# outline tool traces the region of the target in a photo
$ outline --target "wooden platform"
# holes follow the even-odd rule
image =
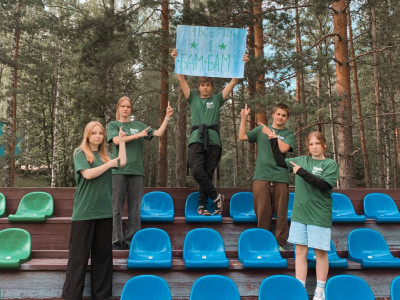
[[[258,289],[261,282],[265,277],[275,274],[283,274],[294,275],[293,247],[289,244],[281,254],[287,259],[289,264],[288,269],[262,269],[252,270],[244,269],[237,259],[237,244],[239,236],[243,230],[255,227],[255,224],[233,223],[229,215],[229,199],[236,192],[250,189],[223,188],[218,190],[225,194],[227,200],[224,204],[223,220],[221,224],[203,223],[186,223],[184,216],[184,206],[186,198],[195,189],[183,188],[146,188],[145,192],[160,190],[168,192],[174,200],[175,216],[173,223],[142,223],[142,228],[155,227],[165,230],[170,236],[173,252],[173,262],[171,270],[128,270],[126,266],[128,251],[113,251],[114,263],[113,294],[115,299],[119,298],[124,284],[129,278],[142,274],[152,274],[162,276],[169,283],[173,299],[188,299],[193,282],[201,276],[209,274],[219,274],[228,276],[233,279],[238,286],[242,299],[257,299]],[[33,191],[42,191],[50,193],[53,197],[55,202],[54,217],[41,224],[17,223],[9,223],[7,218],[0,218],[0,230],[12,227],[24,228],[30,232],[32,239],[32,259],[22,265],[20,270],[0,270],[0,299],[60,299],[68,257],[68,246],[73,202],[74,188],[0,188],[0,192],[5,195],[7,202],[7,215],[15,212],[23,195]],[[225,270],[185,270],[182,258],[182,251],[184,238],[187,232],[197,227],[205,227],[212,228],[220,232],[225,244],[226,252],[230,262],[229,268]],[[367,220],[366,224],[349,223],[333,224],[332,237],[339,255],[347,258],[347,236],[350,231],[359,227],[375,229],[382,233],[388,243],[391,251],[396,257],[400,257],[400,224],[378,224],[373,220]],[[350,274],[362,277],[367,281],[377,299],[390,299],[390,284],[393,278],[400,275],[400,269],[362,269],[360,264],[349,261],[348,269],[330,269],[329,277],[339,274]],[[372,192],[384,192],[390,195],[400,208],[400,190],[345,189],[336,191],[348,195],[352,201],[357,213],[363,213],[362,199],[365,195]],[[315,270],[310,268],[307,286],[308,292],[311,298],[315,285]],[[88,298],[90,291],[90,276],[87,276],[84,296]]]

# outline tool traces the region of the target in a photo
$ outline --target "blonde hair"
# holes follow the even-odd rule
[[[324,156],[326,152],[327,142],[325,137],[321,132],[317,131],[313,131],[307,136],[306,143],[307,154],[310,154],[309,147],[309,142],[312,136],[316,137],[319,142],[323,145],[324,151]]]
[[[77,151],[79,149],[85,153],[86,159],[87,159],[89,163],[93,163],[94,159],[94,155],[93,151],[90,146],[89,141],[89,139],[92,133],[95,126],[99,126],[104,134],[105,134],[104,128],[99,121],[91,121],[86,125],[83,138],[79,148],[75,149],[74,155]],[[110,158],[107,153],[106,148],[105,137],[104,137],[98,148],[98,151],[101,158],[103,162],[107,162],[111,159]]]
[[[131,110],[132,108],[132,102],[128,96],[124,96],[120,98],[117,103],[116,110],[116,119],[118,122],[120,118],[119,109],[120,107],[124,101],[129,101],[129,102],[131,106]]]

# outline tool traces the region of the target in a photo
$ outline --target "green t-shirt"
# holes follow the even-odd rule
[[[73,157],[74,163],[75,177],[77,184],[77,189],[74,196],[74,204],[72,217],[72,221],[93,220],[91,219],[113,218],[112,197],[112,173],[110,169],[99,176],[90,180],[85,178],[81,175],[80,171],[100,166],[104,164],[100,157],[99,153],[95,150],[94,154],[95,158],[92,164],[88,162],[84,153],[79,147],[75,152]]]
[[[153,136],[154,131],[151,127],[148,131],[148,136],[144,138],[135,139],[130,141],[126,143],[126,157],[127,161],[126,166],[122,167],[118,169],[113,169],[112,174],[127,175],[133,175],[144,176],[143,156],[144,146],[144,139],[151,140]],[[107,141],[112,144],[112,154],[114,158],[118,156],[119,147],[113,143],[112,139],[119,135],[119,130],[121,126],[123,131],[125,132],[127,136],[133,135],[139,133],[148,127],[148,126],[140,122],[133,121],[125,122],[113,121],[108,124],[107,129]]]
[[[198,126],[202,124],[211,125],[219,125],[220,119],[220,109],[224,102],[221,92],[209,98],[202,98],[198,95],[191,91],[189,96],[188,101],[190,107],[191,115],[191,126]],[[217,145],[221,147],[221,143],[219,135],[215,130],[210,129],[208,130],[209,138],[209,145]],[[199,136],[199,130],[197,129],[191,133],[189,140],[189,145],[192,143],[203,143]]]
[[[305,224],[318,226],[328,228],[332,228],[332,189],[321,190],[304,181],[302,177],[295,175],[295,195],[292,215],[291,220]],[[286,163],[290,171],[293,171],[293,165],[289,163],[292,161],[310,173],[326,182],[333,187],[336,183],[339,173],[337,164],[333,159],[327,158],[323,160],[317,160],[308,155],[309,156],[302,156],[286,159]]]
[[[252,180],[262,180],[276,182],[282,182],[289,183],[289,177],[288,170],[277,165],[273,155],[270,142],[268,136],[262,132],[262,124],[251,131],[247,132],[248,141],[251,143],[257,142],[257,158],[255,172]],[[276,130],[275,131],[279,139],[290,146],[292,151],[294,140],[294,135],[292,131],[286,128],[282,129],[276,129],[271,126],[267,126],[272,130]]]

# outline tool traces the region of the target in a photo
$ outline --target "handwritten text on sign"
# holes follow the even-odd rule
[[[246,43],[247,29],[195,26],[177,25],[177,42],[176,46],[178,54],[175,63],[175,73],[187,75],[215,77],[234,78],[242,78],[244,74],[244,63],[242,59],[246,49]]]

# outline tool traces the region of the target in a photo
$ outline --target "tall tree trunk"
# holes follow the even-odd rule
[[[232,126],[233,130],[234,146],[234,165],[235,163],[234,170],[234,186],[237,186],[236,182],[238,177],[239,171],[239,162],[238,143],[236,125],[235,105],[233,94],[233,92],[231,96],[232,106]]]
[[[254,45],[255,57],[260,59],[261,62],[264,58],[264,46],[263,29],[263,25],[262,0],[253,0],[254,24]],[[265,71],[260,71],[256,77],[256,92],[258,97],[263,97],[265,94]],[[255,120],[257,125],[260,122],[264,124],[267,124],[267,119],[265,106],[259,104],[256,105]]]
[[[339,175],[339,180],[341,188],[348,188],[355,187],[355,176],[352,153],[353,149],[352,132],[352,112],[351,99],[350,76],[350,72],[348,60],[347,17],[346,9],[347,7],[347,0],[341,0],[332,2],[332,6],[334,10],[333,16],[334,30],[335,36],[334,51],[336,60],[335,64],[336,70],[336,88],[339,99],[337,109],[338,122],[342,124],[338,128],[338,132],[337,136],[338,140],[338,153]]]
[[[383,132],[383,126],[381,114],[382,114],[382,104],[379,93],[380,93],[378,67],[378,53],[374,51],[378,48],[377,42],[376,19],[376,15],[374,1],[370,1],[371,17],[371,35],[372,39],[373,61],[374,92],[375,96],[375,106],[376,128],[377,155],[378,169],[378,183],[380,188],[384,188],[385,184],[385,172],[384,165],[385,157],[384,159]]]
[[[17,98],[18,76],[18,56],[19,52],[20,30],[20,23],[21,21],[20,16],[22,3],[18,0],[16,8],[15,29],[14,38],[13,61],[13,65],[11,73],[12,91],[8,103],[7,113],[8,117],[6,129],[6,138],[9,142],[5,149],[5,167],[3,181],[3,186],[10,187],[14,187],[15,173],[15,160],[16,138],[17,127],[16,124]]]
[[[169,47],[168,43],[169,29],[169,0],[161,0],[161,23],[162,27],[161,34],[161,39],[162,47],[161,54],[162,58],[161,81],[160,110],[160,124],[162,123],[165,117],[165,114],[168,103],[168,92],[169,88],[168,79],[168,69]],[[158,158],[158,177],[157,186],[167,186],[167,140],[168,134],[167,129],[159,141]]]
[[[362,152],[363,160],[363,164],[365,184],[365,188],[372,188],[372,183],[370,173],[370,167],[366,142],[364,124],[363,120],[362,107],[360,96],[358,80],[357,67],[355,56],[355,52],[354,48],[352,26],[350,9],[348,9],[348,13],[347,15],[348,19],[349,35],[349,39],[350,53],[352,62],[353,84],[356,103],[357,111],[357,116],[360,134],[360,140]]]
[[[59,119],[60,101],[62,85],[61,84],[62,62],[62,51],[60,51],[57,61],[57,69],[56,90],[55,105],[53,114],[54,114],[53,138],[52,156],[51,175],[51,187],[56,187],[57,183],[58,167],[58,150],[59,142],[58,144],[59,128]]]

